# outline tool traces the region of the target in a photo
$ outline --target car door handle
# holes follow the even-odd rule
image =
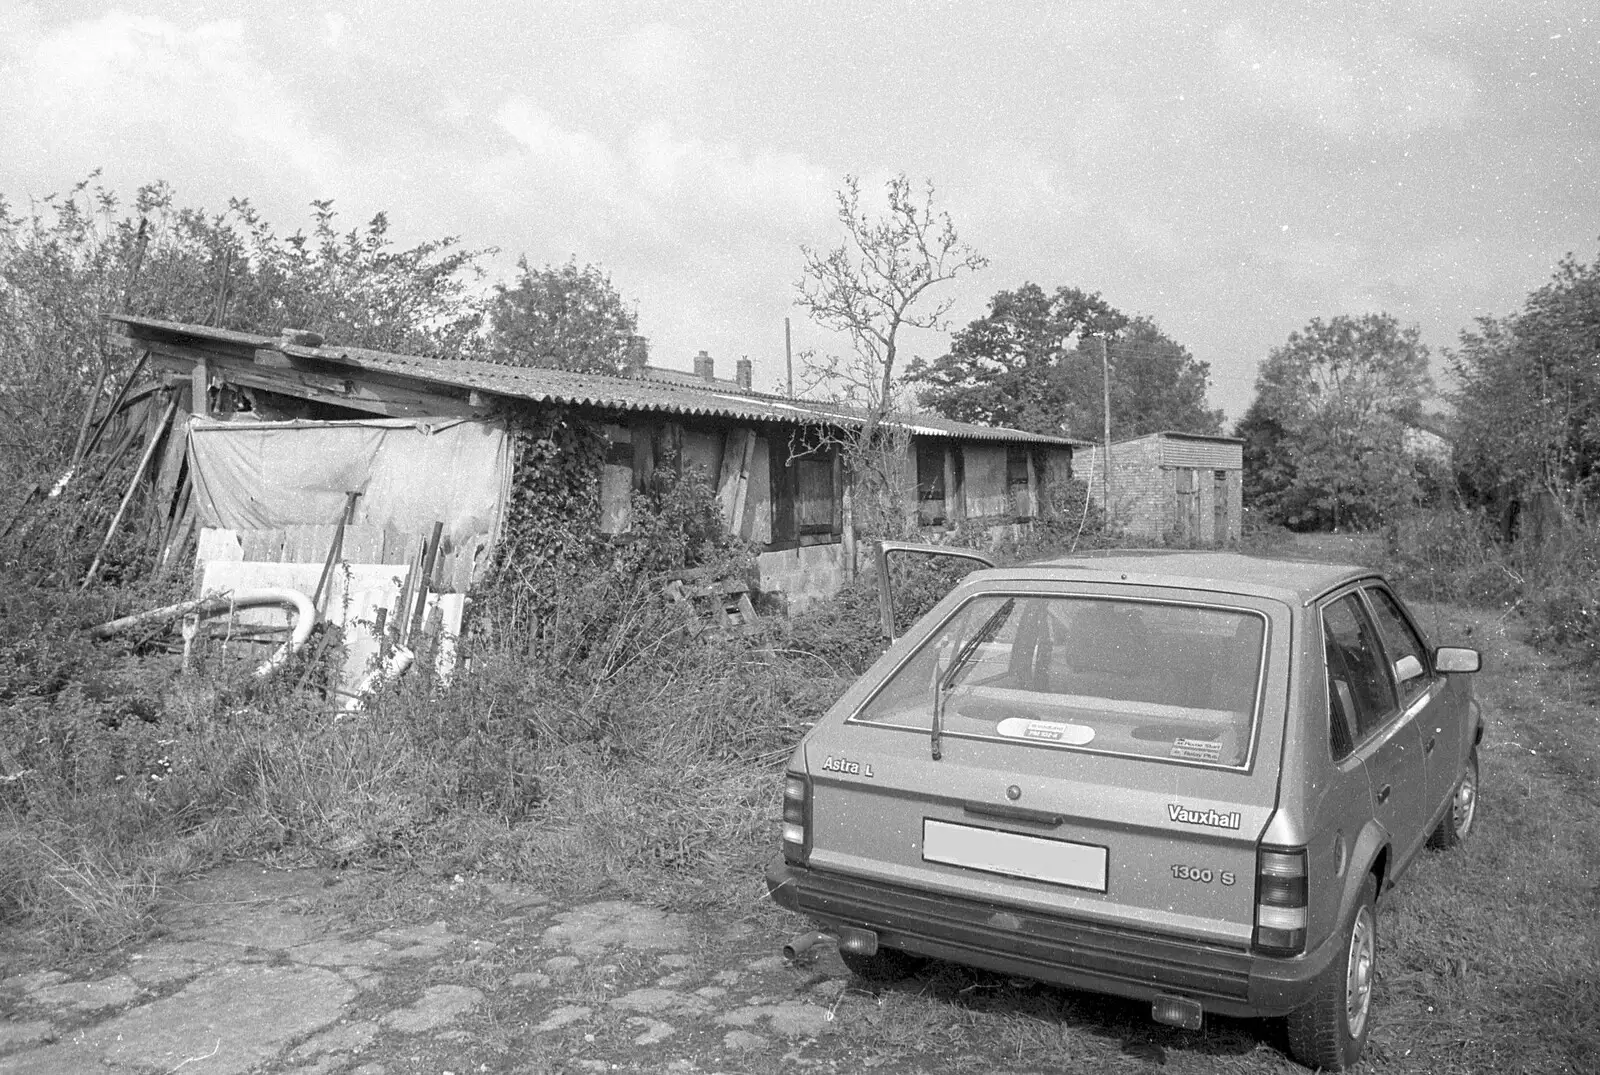
[[[972,801],[965,801],[963,805],[964,812],[969,814],[1057,827],[1065,822],[1064,816],[1046,811],[1013,806]]]
[[[1431,754],[1435,748],[1436,742],[1436,738],[1430,737],[1426,743],[1425,748],[1425,754]]]
[[[1392,789],[1392,785],[1386,784],[1377,793],[1376,798],[1378,803],[1385,803],[1390,796]]]

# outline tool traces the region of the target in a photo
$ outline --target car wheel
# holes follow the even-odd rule
[[[1479,774],[1478,754],[1475,746],[1453,792],[1450,806],[1428,839],[1428,847],[1438,849],[1451,848],[1468,837],[1475,823]]]
[[[1377,959],[1376,880],[1368,875],[1355,908],[1344,931],[1344,941],[1337,956],[1317,979],[1311,1001],[1289,1015],[1287,1022],[1291,1054],[1308,1067],[1338,1072],[1355,1063],[1363,1050],[1370,1028]]]
[[[839,955],[846,967],[856,976],[870,983],[887,983],[900,980],[915,972],[925,961],[921,958],[896,948],[880,947],[872,956],[841,950]]]

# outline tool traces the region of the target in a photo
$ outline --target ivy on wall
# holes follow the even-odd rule
[[[561,407],[531,410],[513,418],[513,474],[511,496],[490,585],[492,590],[548,591],[561,564],[594,560],[608,544],[599,530],[600,476],[607,444],[598,424],[578,419]]]

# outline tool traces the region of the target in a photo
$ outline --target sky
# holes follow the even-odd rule
[[[1585,263],[1600,257],[1600,8],[1592,0],[1387,2],[1058,2],[643,3],[159,0],[118,4],[0,0],[0,196],[15,209],[103,169],[101,182],[130,198],[140,184],[165,179],[182,205],[217,211],[246,196],[281,234],[310,227],[311,200],[331,198],[346,227],[385,211],[402,246],[447,235],[500,251],[485,262],[491,281],[511,279],[517,262],[598,264],[636,310],[655,364],[687,368],[704,348],[725,377],[748,355],[758,388],[778,388],[784,375],[784,318],[792,319],[794,348],[842,352],[849,344],[817,329],[794,304],[804,245],[824,250],[843,241],[833,194],[854,174],[875,206],[892,174],[933,182],[935,202],[989,266],[940,289],[952,331],[983,314],[990,295],[1028,282],[1096,291],[1119,310],[1147,315],[1212,369],[1211,403],[1237,420],[1251,399],[1257,364],[1313,318],[1382,311],[1418,328],[1437,357],[1480,317],[1514,313],[1569,252]],[[904,341],[910,354],[937,358],[950,336],[927,331]]]

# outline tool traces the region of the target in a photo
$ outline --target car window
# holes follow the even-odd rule
[[[929,731],[936,689],[942,693],[944,733],[1235,767],[1249,760],[1266,634],[1264,616],[1244,610],[1163,602],[1027,595],[981,597],[968,602],[886,681],[853,719]]]
[[[1407,705],[1426,691],[1432,682],[1426,647],[1400,609],[1396,600],[1385,588],[1371,586],[1367,591],[1386,655],[1394,672],[1394,678],[1399,687],[1402,704]],[[1414,663],[1404,662],[1405,657],[1411,657]]]
[[[1328,662],[1330,705],[1342,706],[1347,715],[1354,717],[1357,736],[1364,737],[1383,723],[1396,707],[1393,686],[1375,630],[1356,594],[1350,593],[1325,607],[1322,614],[1325,648],[1337,657]]]
[[[1345,666],[1342,649],[1325,630],[1325,651],[1328,681],[1330,751],[1334,760],[1341,760],[1349,755],[1353,749],[1357,728],[1354,703],[1349,674]]]

